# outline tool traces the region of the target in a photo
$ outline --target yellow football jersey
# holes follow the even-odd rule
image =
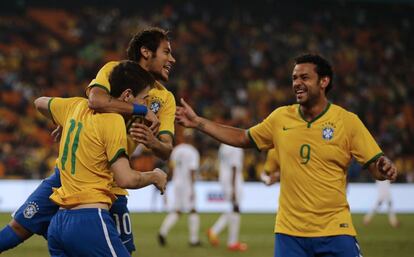
[[[174,124],[176,108],[176,104],[175,99],[173,94],[169,91],[160,83],[157,81],[155,87],[149,91],[149,95],[147,103],[148,108],[156,114],[159,119],[160,123],[159,131],[158,135],[165,134],[169,134],[174,139]],[[90,88],[95,86],[100,87],[110,92],[111,88],[109,81],[109,76],[114,67],[120,63],[119,61],[112,61],[107,63],[101,68],[96,76],[96,78],[91,81],[86,90],[86,95],[88,95]],[[128,154],[132,154],[135,149],[137,145],[135,141],[133,141],[128,135]],[[127,191],[117,187],[116,186],[113,190],[114,193],[118,195],[126,195]]]
[[[279,161],[278,154],[274,148],[272,149],[270,149],[267,153],[266,160],[264,166],[264,170],[265,172],[270,174],[275,172],[278,171],[279,171]]]
[[[356,235],[352,222],[346,195],[346,174],[348,166],[353,157],[366,167],[383,153],[369,132],[357,116],[334,104],[329,104],[323,113],[310,122],[306,121],[300,111],[299,104],[278,108],[261,123],[249,129],[249,135],[259,149],[275,148],[279,153],[279,161],[281,173],[281,188],[279,202],[279,210],[276,218],[275,233],[282,233],[294,236],[315,237],[345,234],[350,235]]]
[[[57,163],[60,173],[62,186],[54,191],[50,198],[59,205],[63,207],[73,207],[80,204],[93,203],[106,203],[110,205],[117,198],[111,191],[113,184],[113,175],[110,169],[110,164],[117,160],[119,156],[126,153],[127,141],[125,122],[121,115],[114,113],[96,113],[88,108],[88,104],[87,99],[78,97],[72,98],[52,98],[49,103],[50,112],[54,121],[63,127],[62,136],[60,142],[59,155]]]

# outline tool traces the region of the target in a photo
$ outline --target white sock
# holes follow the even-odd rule
[[[175,224],[178,221],[179,215],[175,212],[171,213],[170,212],[164,220],[161,226],[159,233],[163,236],[167,236],[167,235],[169,231]]]
[[[188,222],[190,239],[190,243],[197,243],[199,240],[199,230],[200,222],[199,215],[196,213],[190,213],[188,217]]]
[[[215,223],[212,228],[212,232],[217,235],[223,230],[229,221],[229,217],[230,213],[223,213]]]
[[[240,213],[234,212],[233,211],[230,215],[229,228],[228,241],[228,245],[231,245],[238,242],[238,239],[240,227]]]
[[[398,225],[398,220],[394,211],[392,207],[392,203],[390,201],[388,204],[388,217],[390,225],[394,227]]]

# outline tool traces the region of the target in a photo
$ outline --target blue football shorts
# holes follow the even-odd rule
[[[120,237],[117,231],[115,223],[110,214],[109,211],[97,208],[86,208],[84,209],[67,210],[61,209],[53,216],[48,229],[48,246],[50,255],[54,257],[71,256],[106,257],[111,257],[115,256],[122,257],[129,257],[130,255],[127,249],[122,242]]]
[[[301,237],[286,235],[287,234],[275,233],[275,243],[274,256],[277,257],[362,257],[358,243],[354,236],[347,235],[343,235],[319,237]]]
[[[31,232],[42,236],[47,240],[47,235],[48,227],[52,218],[59,209],[59,206],[50,200],[49,197],[52,193],[52,187],[58,188],[61,186],[60,177],[60,172],[58,168],[55,168],[55,172],[50,176],[42,181],[40,185],[36,189],[28,198],[21,207],[19,207],[12,216],[15,220],[27,230]],[[121,238],[130,253],[131,252],[135,251],[132,229],[129,213],[127,206],[127,196],[118,196],[118,198],[111,207],[110,212]]]
[[[127,207],[128,200],[126,196],[121,195],[117,195],[117,199],[110,208],[109,212],[115,223],[117,231],[120,236],[122,242],[128,250],[130,252],[135,251],[134,238],[133,236],[131,222],[128,208]]]

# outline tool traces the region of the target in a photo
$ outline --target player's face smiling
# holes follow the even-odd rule
[[[166,40],[162,40],[157,50],[152,56],[149,61],[148,65],[148,69],[156,78],[161,80],[164,81],[168,81],[170,71],[173,65],[176,61],[172,55],[171,49],[170,42]]]
[[[311,63],[305,63],[301,64],[298,64],[294,67],[292,75],[292,84],[293,90],[295,94],[297,103],[306,106],[311,106],[317,102],[321,96],[321,92],[320,81],[315,69],[316,69],[315,65]]]

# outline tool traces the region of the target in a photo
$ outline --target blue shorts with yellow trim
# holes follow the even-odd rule
[[[286,235],[287,234],[275,233],[275,243],[274,256],[277,257],[362,257],[358,243],[354,236],[347,235],[343,235],[319,237],[301,237]]]
[[[115,256],[122,257],[129,257],[130,255],[128,251],[122,242],[117,231],[114,221],[110,215],[109,211],[97,208],[84,208],[86,209],[64,210],[59,210],[52,219],[48,229],[48,245],[50,256],[70,256],[111,257]]]

